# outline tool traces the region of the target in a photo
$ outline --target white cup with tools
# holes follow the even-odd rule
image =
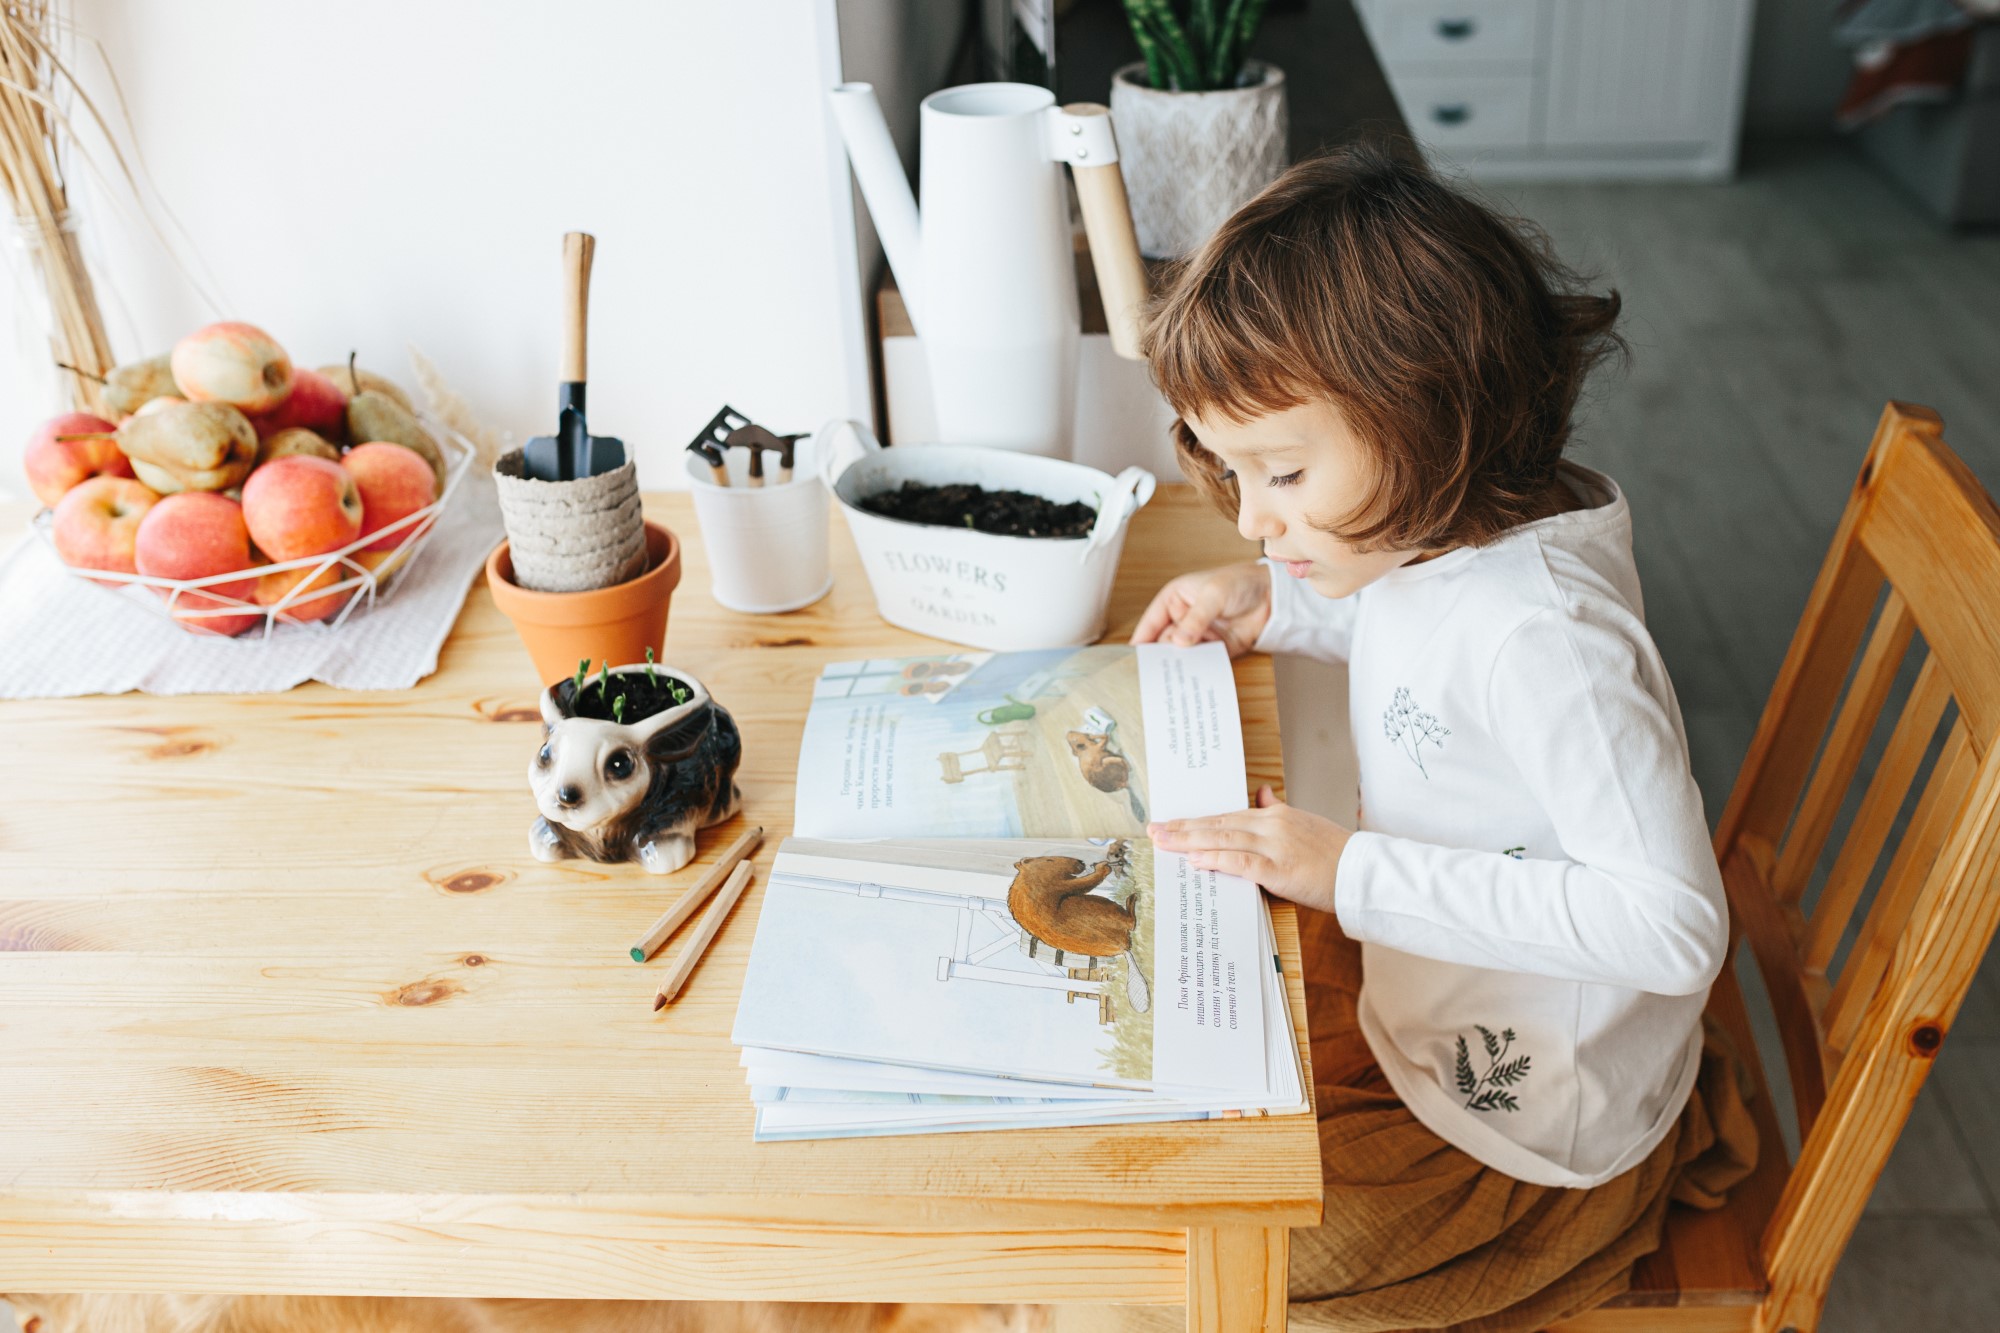
[[[811,437],[777,437],[753,427],[718,432],[715,424],[686,453],[686,467],[717,602],[731,610],[755,614],[774,614],[800,609],[821,599],[831,588],[828,521],[830,499],[817,465],[817,441]],[[790,454],[790,466],[785,466],[779,444]],[[725,444],[729,437],[752,443]]]

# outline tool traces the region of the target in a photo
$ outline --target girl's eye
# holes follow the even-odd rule
[[[1278,487],[1294,485],[1302,478],[1303,469],[1285,475],[1272,477],[1269,482],[1270,486]]]
[[[607,762],[606,767],[607,775],[614,780],[621,780],[630,776],[633,771],[633,759],[629,752],[621,750],[613,754]]]
[[[1234,470],[1226,467],[1218,472],[1217,480],[1226,483],[1234,480],[1236,476]]]

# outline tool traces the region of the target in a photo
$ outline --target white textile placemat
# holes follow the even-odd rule
[[[454,625],[476,572],[503,535],[492,480],[476,475],[464,478],[424,547],[380,605],[356,608],[338,629],[319,624],[276,625],[266,640],[260,626],[235,640],[188,633],[156,608],[135,601],[155,595],[136,585],[112,590],[73,576],[41,538],[31,532],[0,562],[0,699],[43,698],[142,691],[155,694],[280,692],[311,679],[352,691],[406,689],[436,670],[439,650]]]

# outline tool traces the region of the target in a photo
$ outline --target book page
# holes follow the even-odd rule
[[[1240,810],[1248,803],[1242,742],[1232,669],[1220,643],[1185,649],[1107,645],[1017,653],[947,652],[921,657],[829,663],[816,683],[799,758],[795,832],[818,838],[1100,838],[1141,836],[1149,819]]]
[[[1259,1098],[1268,1090],[1264,969],[1270,966],[1263,904],[1253,885],[1193,870],[1143,839],[884,841],[860,844],[793,838],[781,844],[767,885],[732,1036],[734,1044],[867,1061],[1121,1089],[1227,1091]]]

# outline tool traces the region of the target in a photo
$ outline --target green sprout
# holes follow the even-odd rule
[[[646,665],[646,672],[649,683],[657,688],[657,678],[654,668],[654,650],[649,646],[645,649]]]
[[[573,679],[572,704],[579,702],[587,678],[588,658],[580,659],[576,674]]]
[[[692,696],[685,685],[678,681],[673,681],[671,689],[672,695],[677,705],[684,703]]]
[[[626,702],[626,695],[622,693],[613,700],[612,709],[613,717],[615,722],[622,726]]]
[[[608,699],[609,677],[608,658],[600,664],[599,686],[601,702]]]
[[[969,513],[962,515],[965,525],[969,528],[975,527],[973,514]]]

